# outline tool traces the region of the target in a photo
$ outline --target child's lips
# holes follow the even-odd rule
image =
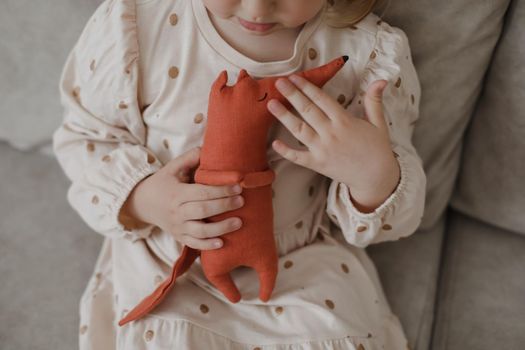
[[[247,21],[239,17],[237,17],[240,24],[244,27],[249,30],[260,32],[264,32],[272,28],[277,24],[275,23],[256,23]]]

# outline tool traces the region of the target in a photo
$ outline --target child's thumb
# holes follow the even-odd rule
[[[182,154],[169,162],[169,167],[170,173],[182,179],[188,176],[192,175],[192,170],[199,165],[201,147],[198,146],[191,149]]]
[[[365,112],[368,120],[377,127],[384,130],[388,130],[385,119],[384,118],[382,100],[382,94],[388,83],[388,81],[383,79],[375,81],[368,87],[364,101]]]

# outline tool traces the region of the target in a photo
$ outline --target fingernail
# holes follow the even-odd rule
[[[233,190],[235,193],[239,193],[241,192],[241,188],[240,185],[237,184],[233,186]]]
[[[268,106],[268,107],[272,113],[282,113],[284,112],[284,108],[280,102],[274,99],[273,99],[269,101]]]
[[[276,82],[276,87],[282,92],[287,92],[291,90],[292,86],[292,85],[287,79],[283,78],[279,78]]]
[[[222,243],[220,241],[216,241],[214,244],[214,246],[218,248],[222,246]]]
[[[304,81],[301,79],[303,78],[295,74],[292,75],[288,77],[295,85],[301,86]]]
[[[242,224],[242,221],[238,218],[234,220],[234,224],[236,228],[240,228]]]

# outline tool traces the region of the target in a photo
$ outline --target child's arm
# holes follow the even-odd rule
[[[408,40],[404,32],[383,22],[378,30],[375,47],[364,70],[359,86],[360,90],[356,95],[348,108],[358,114],[363,114],[363,102],[359,92],[367,91],[367,87],[376,80],[385,79],[390,82],[383,92],[383,111],[388,125],[392,149],[399,165],[401,176],[395,190],[374,210],[361,211],[356,208],[361,206],[350,197],[351,189],[344,183],[330,179],[326,210],[331,220],[341,228],[346,240],[351,244],[361,247],[378,242],[395,240],[413,234],[422,220],[425,203],[426,179],[422,161],[411,142],[415,122],[419,116],[420,86],[416,70],[410,58],[411,55]]]
[[[122,2],[105,1],[98,8],[89,21],[76,44],[69,54],[62,72],[59,86],[61,103],[64,109],[63,122],[53,135],[53,149],[59,163],[67,176],[72,182],[67,194],[69,203],[93,230],[108,237],[125,237],[134,241],[148,236],[155,226],[149,224],[132,227],[134,221],[123,216],[119,218],[120,209],[130,193],[138,182],[160,169],[162,165],[152,152],[145,147],[146,129],[141,117],[137,88],[138,74],[138,45],[136,40],[134,19],[128,15],[131,10]]]

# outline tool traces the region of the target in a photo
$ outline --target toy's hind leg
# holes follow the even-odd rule
[[[277,266],[270,268],[261,264],[260,266],[256,266],[255,269],[257,272],[259,279],[259,299],[266,302],[270,299],[272,292],[275,286],[278,270]]]
[[[241,299],[241,295],[238,289],[234,283],[229,273],[225,273],[225,274],[213,276],[207,276],[211,283],[218,289],[233,303],[237,303]]]

